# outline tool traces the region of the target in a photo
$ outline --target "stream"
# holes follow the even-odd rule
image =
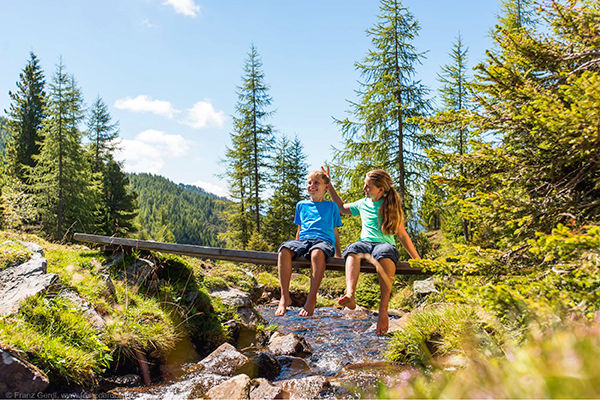
[[[377,396],[377,387],[380,382],[389,387],[404,384],[410,377],[410,372],[406,367],[385,362],[385,351],[390,338],[377,336],[374,327],[378,316],[366,310],[350,311],[327,307],[317,308],[313,317],[299,317],[300,307],[290,307],[284,317],[274,317],[276,305],[257,306],[256,309],[269,324],[276,325],[281,333],[294,332],[304,337],[312,347],[313,354],[305,358],[310,368],[295,369],[294,366],[283,367],[281,373],[272,382],[318,375],[326,376],[331,384],[331,390],[326,394],[325,398],[372,398]],[[195,373],[193,367],[174,382],[131,390],[119,391],[119,395],[129,399],[184,399],[198,397],[198,387],[211,387],[227,379],[219,376]],[[240,350],[249,355],[254,349]]]

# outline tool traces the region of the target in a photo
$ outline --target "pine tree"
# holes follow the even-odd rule
[[[7,111],[8,129],[12,135],[8,145],[8,152],[7,161],[9,165],[9,173],[24,182],[25,178],[25,168],[34,166],[34,155],[39,154],[39,133],[45,116],[44,109],[44,104],[46,100],[45,85],[45,79],[36,55],[32,51],[27,64],[20,74],[16,92],[8,91],[12,102]]]
[[[226,151],[227,174],[229,181],[231,195],[236,203],[228,213],[231,237],[236,244],[240,244],[245,247],[253,230],[261,232],[261,214],[263,201],[261,197],[268,179],[269,153],[274,141],[272,127],[264,121],[273,113],[268,110],[272,100],[268,92],[268,87],[264,82],[264,74],[262,70],[262,63],[255,47],[252,45],[245,65],[242,83],[237,89],[238,99],[236,106],[236,114],[233,118],[234,130],[231,134],[231,147]]]
[[[305,190],[307,171],[306,156],[303,151],[303,145],[296,136],[292,142],[286,136],[282,136],[277,142],[274,152],[273,172],[271,181],[275,189],[273,194],[268,203],[268,211],[264,223],[264,237],[274,250],[284,241],[294,238],[297,228],[294,222],[296,203],[305,198]]]
[[[64,234],[75,225],[79,224],[76,228],[85,229],[91,223],[91,210],[95,201],[89,178],[89,169],[81,141],[82,134],[79,127],[84,117],[82,96],[73,76],[67,75],[61,59],[49,88],[48,104],[45,111],[47,116],[43,123],[41,133],[42,141],[39,155],[34,156],[36,167],[29,170],[41,215],[44,229],[60,241]]]
[[[89,114],[87,134],[90,142],[90,148],[92,155],[92,172],[99,172],[102,168],[102,164],[108,162],[112,155],[116,147],[115,140],[118,136],[118,123],[112,123],[110,114],[105,104],[99,95],[95,101],[91,109]]]
[[[366,171],[375,168],[384,168],[390,173],[406,204],[410,200],[409,187],[414,186],[424,177],[428,161],[422,149],[431,147],[435,142],[435,138],[420,129],[414,118],[424,116],[430,108],[429,102],[426,98],[427,90],[419,81],[414,80],[415,68],[422,60],[424,54],[418,52],[412,43],[418,34],[419,26],[412,14],[397,0],[381,0],[377,25],[367,31],[373,46],[363,61],[355,64],[364,80],[357,92],[360,98],[358,103],[351,102],[351,112],[356,120],[346,119],[338,120],[346,147],[336,152],[335,159],[349,167],[343,176],[356,185],[362,184]]]
[[[533,0],[501,0],[501,14],[499,18],[500,26],[509,29],[520,29],[526,27],[530,27],[534,25]]]
[[[102,176],[102,225],[101,225],[103,233],[110,235],[114,234],[118,235],[133,231],[134,226],[133,221],[137,213],[136,208],[136,194],[131,190],[127,176],[123,172],[119,163],[110,158],[106,164],[101,163],[103,167]]]

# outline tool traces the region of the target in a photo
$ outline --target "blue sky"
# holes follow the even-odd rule
[[[89,106],[99,94],[108,106],[114,120],[119,121],[122,150],[119,155],[127,171],[160,174],[178,183],[194,184],[221,195],[226,194],[226,182],[218,175],[224,172],[223,159],[231,128],[231,119],[237,99],[236,88],[241,82],[243,67],[251,44],[255,45],[262,59],[265,81],[269,85],[275,112],[270,121],[279,135],[298,136],[303,143],[310,168],[315,169],[331,157],[331,146],[341,146],[341,135],[332,118],[344,118],[348,109],[347,100],[354,100],[360,77],[353,64],[363,59],[371,44],[364,32],[377,21],[378,1],[372,0],[236,0],[54,0],[0,0],[0,110],[8,109],[8,91],[13,90],[31,50],[36,54],[49,81],[61,56],[68,72],[75,76]],[[459,32],[468,48],[471,66],[483,59],[485,50],[491,46],[489,32],[500,10],[499,0],[405,0],[404,4],[420,22],[421,30],[415,44],[419,50],[427,52],[427,59],[417,69],[417,77],[435,93],[439,85],[437,78],[441,66],[449,62],[449,51]]]

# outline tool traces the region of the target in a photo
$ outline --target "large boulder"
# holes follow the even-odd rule
[[[254,356],[253,360],[257,366],[257,376],[263,378],[274,380],[281,372],[281,366],[277,359],[272,355],[266,352],[261,352]]]
[[[250,375],[254,375],[256,370],[255,364],[247,357],[235,349],[235,347],[228,343],[224,343],[205,358],[197,364],[203,365],[203,373],[209,373],[221,375],[230,376],[241,373],[245,373]]]
[[[17,266],[8,268],[0,272],[0,316],[11,314],[18,311],[20,304],[28,298],[44,292],[49,288],[58,282],[58,275],[54,274],[47,274],[47,260],[38,252],[34,252],[30,260]]]
[[[300,357],[306,356],[312,353],[312,348],[305,338],[295,333],[283,334],[279,332],[275,332],[269,340],[268,349],[273,355],[301,356]]]
[[[217,385],[209,390],[206,394],[209,399],[245,400],[249,398],[251,387],[251,379],[248,375],[240,374]]]
[[[44,391],[49,384],[48,378],[43,372],[33,365],[14,356],[4,349],[0,349],[0,394],[18,393],[22,394],[29,393],[36,393]]]
[[[280,378],[284,379],[288,379],[300,377],[308,375],[311,371],[311,367],[310,367],[305,359],[299,357],[287,356],[277,356],[277,360],[283,372]]]
[[[293,400],[321,398],[330,387],[331,386],[327,378],[323,376],[312,376],[296,379],[292,379],[275,382],[274,384],[282,388],[289,393],[289,399]]]
[[[251,300],[251,296],[249,293],[233,288],[227,289],[229,290],[214,291],[210,293],[211,296],[218,297],[221,299],[224,304],[240,308],[241,307],[250,307],[252,303]]]
[[[282,387],[271,384],[267,379],[259,378],[253,381],[255,386],[252,389],[249,396],[250,400],[262,400],[285,399],[289,399],[289,393],[285,391]]]

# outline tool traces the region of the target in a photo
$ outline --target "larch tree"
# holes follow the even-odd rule
[[[230,192],[236,203],[233,207],[238,208],[230,213],[231,222],[230,227],[241,234],[239,239],[244,247],[253,231],[261,232],[261,213],[264,201],[261,197],[268,180],[270,161],[270,152],[274,142],[273,127],[265,121],[273,113],[269,109],[272,102],[262,69],[262,63],[255,47],[251,46],[245,66],[241,84],[237,89],[238,98],[233,119],[233,131],[231,135],[231,146],[226,151],[227,175],[229,179]]]
[[[40,153],[39,143],[40,139],[39,135],[45,115],[44,106],[46,100],[45,85],[45,78],[36,55],[31,51],[30,57],[19,78],[16,91],[9,91],[9,96],[11,100],[8,110],[4,110],[7,115],[8,127],[11,137],[7,144],[7,162],[9,166],[9,173],[24,183],[26,178],[25,168],[35,166],[34,156]]]
[[[79,223],[78,228],[86,228],[91,223],[91,210],[95,200],[89,177],[89,169],[81,141],[82,133],[79,127],[84,117],[83,102],[82,95],[73,77],[68,75],[61,60],[50,84],[46,111],[47,116],[42,125],[40,154],[34,156],[36,166],[29,171],[41,216],[43,228],[57,239],[62,240],[65,234],[72,227]]]
[[[419,81],[415,80],[416,66],[420,64],[425,54],[418,52],[413,43],[420,29],[418,22],[400,0],[381,0],[377,24],[366,32],[371,39],[372,47],[368,52],[363,61],[355,64],[356,69],[360,71],[363,80],[356,92],[359,98],[358,102],[350,102],[352,117],[337,121],[343,134],[344,148],[336,151],[335,160],[344,166],[347,172],[342,172],[344,179],[350,179],[351,185],[361,185],[367,171],[374,168],[383,168],[389,172],[407,207],[411,197],[416,196],[416,187],[426,175],[427,158],[423,150],[434,145],[435,137],[421,129],[416,119],[427,114],[430,109],[430,103],[426,96],[428,91]]]

